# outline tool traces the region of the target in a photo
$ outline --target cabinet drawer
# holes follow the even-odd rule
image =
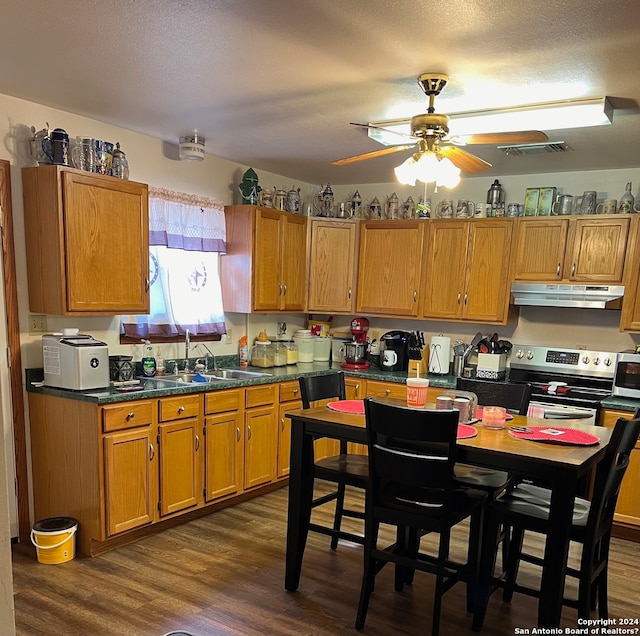
[[[232,389],[213,392],[205,394],[205,414],[221,413],[240,410],[242,407],[242,389]]]
[[[289,381],[280,383],[279,388],[279,398],[280,402],[284,402],[296,400],[301,400],[300,387],[298,380],[294,381]]]
[[[367,380],[367,395],[374,397],[389,397],[393,398],[406,399],[406,383],[394,383],[378,381]]]
[[[153,411],[154,401],[145,401],[141,402],[129,402],[102,407],[102,419],[103,431],[107,432],[137,427],[153,423]]]
[[[278,384],[267,384],[269,385],[264,385],[249,387],[246,388],[245,401],[245,408],[251,408],[259,406],[271,405],[276,403],[278,394]]]
[[[164,422],[179,419],[183,419],[191,417],[197,417],[200,413],[200,405],[201,399],[199,395],[190,396],[182,395],[180,396],[170,397],[159,400],[159,421]]]

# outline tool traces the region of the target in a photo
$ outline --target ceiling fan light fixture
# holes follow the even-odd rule
[[[613,108],[608,97],[547,103],[505,109],[449,114],[449,126],[451,136],[461,137],[468,135],[488,133],[515,132],[523,130],[553,130],[610,125],[613,118]],[[400,135],[412,135],[412,123],[408,118],[387,121],[371,122],[370,125],[378,127],[368,129],[369,137],[386,146],[400,145],[403,141]]]
[[[193,133],[179,137],[179,156],[180,160],[193,161],[200,161],[204,160],[205,154],[205,138],[195,130]]]
[[[396,177],[401,184],[415,186],[417,180],[427,183],[435,183],[439,187],[444,187],[451,188],[457,186],[460,180],[460,169],[455,166],[448,158],[440,158],[435,151],[427,151],[412,155],[394,170]]]

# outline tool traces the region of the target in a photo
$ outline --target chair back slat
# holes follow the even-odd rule
[[[479,405],[484,406],[500,406],[521,415],[526,415],[531,397],[532,387],[529,383],[499,382],[479,379],[457,378],[456,383],[456,389],[473,392],[477,395]]]

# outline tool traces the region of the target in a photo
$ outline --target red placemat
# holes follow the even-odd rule
[[[528,431],[519,431],[510,429],[509,434],[517,438],[533,441],[556,444],[579,445],[595,445],[599,443],[600,439],[596,436],[578,429],[557,427],[553,426],[537,426],[535,427],[526,427]]]
[[[327,407],[333,410],[345,413],[364,415],[364,400],[341,400],[339,401],[334,401],[327,404]]]
[[[457,439],[465,439],[474,437],[479,433],[474,427],[464,424],[458,424],[457,435]]]
[[[477,420],[481,421],[482,419],[483,409],[481,408],[477,408],[476,412],[476,416]],[[505,420],[508,421],[513,420],[513,416],[507,412]]]

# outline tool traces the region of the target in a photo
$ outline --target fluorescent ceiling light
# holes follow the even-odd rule
[[[450,136],[463,137],[467,135],[486,133],[511,132],[534,130],[546,131],[612,124],[613,108],[607,97],[582,100],[571,100],[563,102],[549,103],[495,110],[460,113],[449,115]],[[369,123],[385,130],[368,128],[369,137],[386,146],[406,144],[406,136],[411,136],[411,119],[391,120]]]

